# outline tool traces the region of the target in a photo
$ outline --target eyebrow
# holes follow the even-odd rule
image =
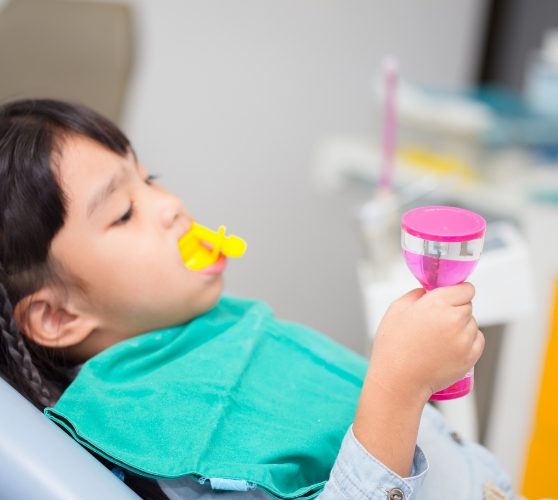
[[[98,190],[91,200],[88,206],[87,211],[87,218],[90,218],[97,209],[109,198],[112,193],[114,193],[121,183],[126,174],[125,168],[118,173],[113,176],[108,183]]]

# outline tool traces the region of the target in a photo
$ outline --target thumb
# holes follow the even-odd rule
[[[418,288],[413,290],[412,290],[401,297],[392,303],[392,308],[394,308],[398,311],[401,311],[407,308],[416,302],[427,293],[425,291],[423,288]]]

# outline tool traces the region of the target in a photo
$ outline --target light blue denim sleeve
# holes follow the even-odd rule
[[[417,442],[428,457],[429,465],[429,472],[422,486],[417,500],[444,500],[450,498],[454,500],[482,500],[487,497],[484,493],[484,486],[487,481],[491,483],[501,491],[501,498],[512,500],[519,498],[514,494],[510,477],[490,452],[479,444],[461,438],[445,420],[439,411],[431,405],[426,405],[422,417]]]
[[[410,500],[416,497],[428,470],[428,462],[421,449],[417,445],[414,456],[411,477],[407,478],[402,478],[389,469],[375,458],[358,442],[351,427],[344,438],[341,449],[324,490],[317,498],[317,500]]]

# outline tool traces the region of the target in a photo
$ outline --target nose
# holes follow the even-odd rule
[[[164,194],[159,213],[159,222],[164,229],[169,230],[180,224],[181,226],[185,226],[189,223],[191,218],[188,213],[181,200],[172,194],[168,192]],[[186,231],[188,227],[181,227],[181,231]]]

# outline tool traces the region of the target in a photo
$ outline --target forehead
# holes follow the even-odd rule
[[[83,196],[86,196],[119,172],[128,168],[133,168],[134,162],[134,155],[130,152],[124,157],[110,150],[99,143],[85,136],[77,135],[72,135],[64,139],[60,149],[60,155],[56,162],[59,180],[63,190],[70,202],[80,200],[86,201]]]

